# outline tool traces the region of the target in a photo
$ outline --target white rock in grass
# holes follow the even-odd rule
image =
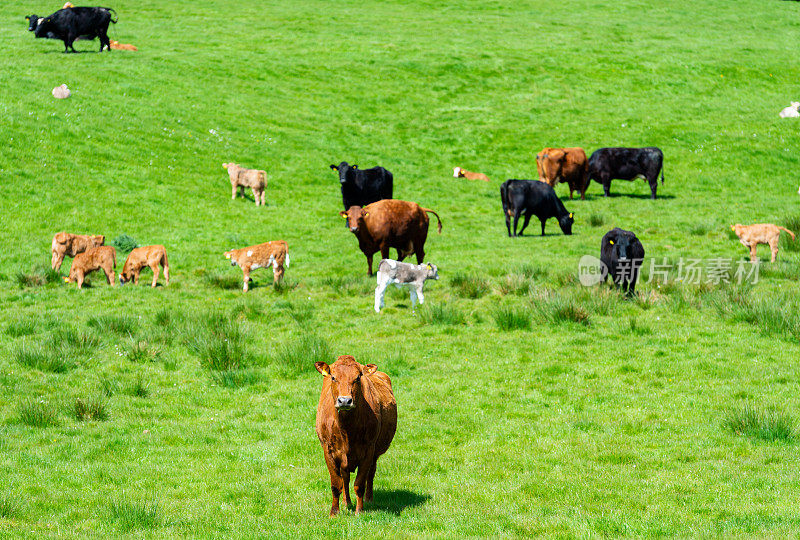
[[[800,102],[791,102],[789,107],[784,108],[778,115],[782,118],[793,118],[800,117]]]
[[[55,98],[59,99],[63,99],[71,97],[71,92],[65,83],[60,86],[56,87],[52,90],[52,94]]]

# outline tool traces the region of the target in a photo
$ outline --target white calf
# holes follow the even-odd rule
[[[438,279],[438,271],[436,266],[431,264],[415,265],[388,259],[382,259],[378,267],[374,309],[379,313],[384,304],[384,297],[386,289],[391,283],[399,288],[408,286],[413,309],[418,298],[420,304],[424,303],[423,287],[427,279]]]

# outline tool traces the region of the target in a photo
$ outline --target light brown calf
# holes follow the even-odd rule
[[[778,248],[781,230],[785,231],[795,240],[795,234],[791,231],[781,226],[777,226],[773,224],[756,224],[747,226],[739,224],[731,225],[731,230],[733,230],[743,245],[749,248],[751,257],[751,262],[756,262],[758,259],[756,252],[758,244],[769,244],[771,251],[771,262],[775,262],[778,252]]]
[[[232,190],[232,199],[235,199],[237,195],[237,190],[248,187],[251,188],[255,201],[256,206],[265,204],[265,191],[267,184],[267,179],[266,172],[262,170],[246,169],[234,163],[223,163],[223,167],[227,169],[229,174]],[[243,190],[240,191],[243,197]]]
[[[243,272],[243,291],[247,292],[249,288],[250,272],[255,269],[268,267],[272,265],[275,285],[280,282],[284,274],[284,263],[288,269],[290,262],[287,242],[280,240],[225,252],[225,258],[230,260],[232,266],[240,266]]]
[[[482,180],[488,182],[490,181],[488,177],[485,174],[468,171],[460,167],[454,167],[454,178],[466,178],[469,180]]]
[[[153,273],[152,287],[156,287],[159,274],[159,264],[163,267],[166,285],[169,286],[169,265],[166,250],[163,245],[151,245],[137,248],[131,251],[127,258],[122,271],[119,277],[121,286],[132,279],[138,286],[141,269],[145,267],[149,267]]]
[[[78,235],[64,232],[60,232],[54,235],[51,245],[51,267],[56,270],[60,270],[62,264],[65,256],[73,257],[91,248],[103,246],[105,237],[102,235]]]
[[[121,50],[134,51],[138,51],[137,47],[131,44],[121,43],[115,40],[110,40],[110,49]]]
[[[65,283],[77,282],[79,289],[82,288],[85,276],[90,273],[97,270],[102,269],[106,276],[109,285],[114,286],[115,282],[114,277],[114,270],[116,267],[116,253],[115,248],[108,246],[102,246],[89,249],[86,251],[75,256],[70,269],[69,276],[64,278]]]

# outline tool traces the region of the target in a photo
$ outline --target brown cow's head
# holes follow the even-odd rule
[[[375,372],[378,367],[374,364],[361,365],[350,355],[338,356],[336,363],[330,365],[319,361],[315,363],[316,369],[325,377],[330,377],[330,392],[337,412],[349,411],[355,408],[361,391],[361,377]]]
[[[346,211],[341,211],[339,215],[348,220],[349,230],[355,234],[358,234],[361,221],[370,215],[363,207],[353,205]]]

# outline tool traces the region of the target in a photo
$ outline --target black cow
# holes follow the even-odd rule
[[[610,276],[617,287],[621,287],[624,292],[629,295],[635,294],[635,288],[639,273],[645,253],[643,246],[634,233],[617,227],[606,233],[601,242],[601,261],[609,271],[605,278]]]
[[[107,34],[109,23],[117,23],[117,19],[112,19],[111,11],[116,17],[116,13],[112,8],[96,7],[73,7],[59,10],[47,17],[41,18],[34,14],[25,17],[29,20],[29,31],[33,31],[36,38],[62,39],[65,45],[65,52],[76,52],[72,44],[77,38],[93,40],[96,36],[100,38],[100,52],[104,49],[111,50],[110,41]]]
[[[556,195],[552,187],[545,183],[540,181],[509,179],[502,184],[500,190],[505,220],[509,236],[517,236],[517,226],[520,215],[525,214],[524,222],[519,233],[520,237],[527,226],[532,215],[536,215],[541,223],[542,235],[545,235],[545,222],[552,217],[556,217],[562,230],[565,235],[572,235],[573,214],[567,211],[562,202]],[[513,234],[509,221],[513,214]]]
[[[589,159],[588,164],[589,178],[594,180],[603,185],[604,195],[609,197],[611,180],[615,179],[632,180],[636,178],[643,178],[649,183],[652,199],[656,198],[658,174],[660,170],[662,186],[664,182],[663,165],[663,153],[658,147],[646,147],[644,148],[601,148],[595,151]]]
[[[346,162],[342,162],[338,165],[330,165],[331,169],[338,171],[344,208],[345,212],[352,206],[364,207],[371,203],[384,199],[392,199],[393,189],[393,176],[391,172],[380,166],[365,170],[358,169],[357,165],[350,165]]]

